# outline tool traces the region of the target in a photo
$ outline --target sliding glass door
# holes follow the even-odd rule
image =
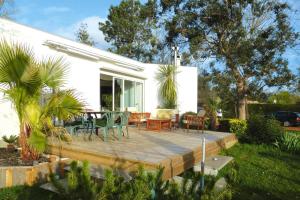
[[[128,108],[126,109],[132,110],[136,108],[134,108],[135,106],[135,82],[127,80],[123,81],[125,82],[124,87],[124,105],[125,109]]]
[[[135,82],[135,105],[137,109],[137,110],[142,111],[143,109],[143,83],[139,82]]]
[[[101,110],[106,111],[106,110],[121,111],[127,110],[132,111],[137,111],[142,112],[143,110],[143,82],[141,81],[126,79],[128,78],[110,76],[105,74],[101,74],[100,79],[100,96]]]
[[[113,77],[114,82],[113,95],[114,102],[113,100],[113,110],[116,111],[121,111],[123,107],[123,81],[122,79],[114,78]]]

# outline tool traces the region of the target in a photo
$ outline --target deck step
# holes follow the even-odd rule
[[[230,162],[233,160],[233,157],[218,155],[214,156],[211,156],[206,159],[205,162],[204,174],[209,175],[217,176],[219,170],[220,170]],[[201,170],[201,163],[197,163],[193,168],[195,172],[200,172]]]
[[[48,183],[43,184],[39,187],[45,190],[53,192],[58,194],[59,192],[55,186],[50,182]],[[57,181],[60,183],[58,184],[61,184],[64,189],[67,190],[67,179],[61,179]]]

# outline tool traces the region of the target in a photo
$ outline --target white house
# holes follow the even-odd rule
[[[159,105],[158,90],[158,84],[155,78],[159,65],[155,64],[148,64],[140,62],[115,54],[95,48],[76,42],[51,34],[4,19],[0,18],[0,40],[3,39],[28,45],[33,49],[37,58],[42,58],[52,56],[59,57],[63,56],[69,65],[69,70],[66,87],[73,88],[79,93],[89,109],[96,111],[105,110],[124,110],[127,108],[135,108],[140,111],[151,112]],[[187,111],[197,112],[197,68],[180,66],[177,77],[178,87],[178,109],[181,114]],[[7,134],[17,134],[19,129],[17,116],[10,102],[3,99],[3,95],[0,93],[0,136]]]

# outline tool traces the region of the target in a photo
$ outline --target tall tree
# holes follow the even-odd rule
[[[289,85],[294,77],[288,67],[288,62],[282,56],[286,49],[293,46],[298,37],[298,33],[295,33],[289,22],[288,12],[290,8],[287,4],[277,0],[255,0],[251,1],[233,0],[183,0],[179,1],[161,0],[162,12],[167,13],[172,17],[166,23],[166,28],[168,32],[167,41],[175,43],[185,46],[190,56],[194,59],[213,57],[219,62],[224,64],[224,68],[219,68],[217,72],[229,74],[232,81],[232,86],[236,89],[238,100],[239,119],[246,119],[246,97],[251,94],[250,86],[260,89],[260,88],[276,86],[285,86]],[[216,70],[215,66],[211,67]]]
[[[9,17],[9,15],[13,13],[13,2],[15,1],[11,0],[0,0],[0,17]]]
[[[298,71],[297,82],[298,80],[297,87],[297,91],[300,92],[300,67],[299,66]]]
[[[80,27],[79,28],[75,34],[76,36],[76,38],[78,42],[92,46],[96,45],[95,44],[94,40],[91,37],[87,30],[87,26],[88,27],[86,23],[81,23]]]
[[[198,75],[198,102],[198,106],[203,106],[208,103],[208,98],[207,98],[212,92],[211,84],[210,79],[210,74],[205,70],[201,70],[199,74]]]
[[[138,0],[122,0],[120,4],[116,6],[111,6],[109,10],[109,14],[106,21],[104,23],[100,22],[99,25],[99,29],[103,32],[106,41],[110,43],[112,47],[108,49],[110,51],[131,58],[135,59],[139,61],[150,62],[154,59],[154,55],[156,55],[157,51],[158,43],[158,39],[154,36],[153,32],[153,28],[155,28],[156,22],[156,2],[153,0],[148,0],[144,5]]]

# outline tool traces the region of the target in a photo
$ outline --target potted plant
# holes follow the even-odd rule
[[[14,135],[10,135],[9,137],[5,136],[2,137],[3,141],[7,143],[7,149],[10,153],[11,152],[15,150],[15,144],[18,139],[18,136]]]

